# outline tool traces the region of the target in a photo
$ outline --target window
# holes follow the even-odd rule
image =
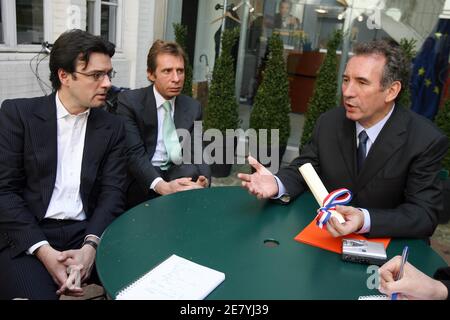
[[[121,1],[119,0],[104,1],[96,0],[88,0],[87,5],[87,31],[93,34],[99,35],[105,39],[119,46],[119,38],[120,16]]]
[[[16,0],[16,17],[17,39],[17,44],[41,44],[44,40],[44,27],[43,20],[44,16],[43,11],[43,0]]]
[[[52,33],[52,19],[50,10],[51,4],[51,0],[0,0],[0,48],[6,48],[10,50],[19,46],[21,49],[30,50],[35,50],[36,47],[51,37]]]
[[[92,34],[96,34],[95,29],[95,15],[96,9],[95,11],[96,5],[96,1],[94,0],[88,0],[87,3],[87,12],[86,31],[87,31]]]
[[[101,36],[105,39],[109,40],[111,42],[116,43],[116,31],[117,9],[117,0],[113,1],[107,2],[102,1],[101,10]]]

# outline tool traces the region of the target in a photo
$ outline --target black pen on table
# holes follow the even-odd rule
[[[397,281],[401,279],[403,277],[404,267],[406,263],[408,258],[409,250],[408,246],[405,246],[402,253],[402,259],[399,271],[396,277],[395,281]],[[391,297],[391,300],[397,300],[398,294],[399,293],[393,293]]]

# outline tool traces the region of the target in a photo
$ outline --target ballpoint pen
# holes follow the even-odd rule
[[[399,271],[396,277],[395,281],[397,281],[401,279],[403,277],[404,267],[406,263],[408,258],[409,250],[408,246],[405,246],[402,253],[402,259]],[[397,300],[398,293],[393,293],[391,297],[391,300]]]

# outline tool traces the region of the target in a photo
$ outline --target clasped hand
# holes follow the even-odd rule
[[[71,269],[79,270],[81,283],[85,282],[89,277],[91,273],[95,258],[95,249],[90,246],[83,246],[81,249],[71,250],[61,252],[48,245],[44,245],[38,249],[36,255],[46,268],[59,288],[56,293],[59,295],[63,294],[71,296],[80,297],[84,295],[83,288],[74,286],[77,274],[73,272],[72,276],[67,271]]]
[[[192,181],[192,178],[189,177],[176,179],[169,182],[163,180],[157,183],[155,187],[155,191],[159,194],[166,195],[178,192],[190,190],[195,189],[199,189],[208,187],[209,183],[208,179],[203,176],[199,176],[196,182]]]

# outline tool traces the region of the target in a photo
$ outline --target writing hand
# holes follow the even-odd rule
[[[402,256],[397,256],[386,262],[379,270],[380,282],[379,291],[390,296],[394,293],[398,294],[398,299],[417,299],[426,300],[430,299],[435,300],[442,300],[447,298],[448,294],[448,290],[443,283],[432,278],[420,271],[408,262],[407,261],[403,267],[403,276],[400,280],[396,281],[395,280],[400,270],[402,260]]]

